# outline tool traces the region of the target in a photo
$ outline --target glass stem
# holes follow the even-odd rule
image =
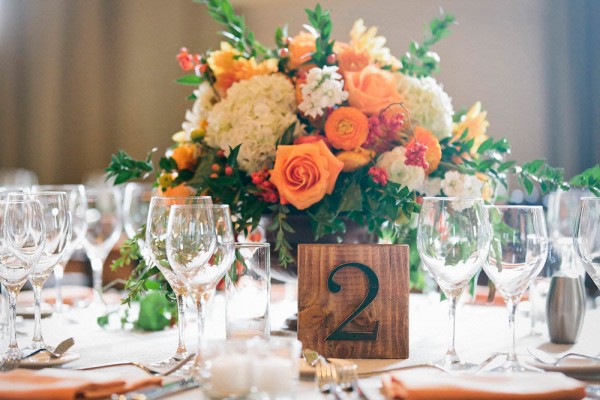
[[[54,267],[55,285],[55,311],[57,315],[61,316],[63,312],[63,308],[64,302],[63,304],[62,287],[62,281],[64,274],[64,268],[67,261],[61,261]]]
[[[446,355],[457,359],[456,353],[455,346],[455,316],[457,300],[457,296],[448,297],[449,305],[449,340],[448,347]]]
[[[187,351],[185,341],[185,331],[186,327],[185,314],[185,296],[182,294],[176,294],[177,305],[178,311],[178,347],[176,351],[175,358],[179,359],[183,359],[187,355]]]
[[[90,260],[92,268],[93,287],[94,297],[94,303],[101,304],[105,304],[103,296],[103,283],[102,279],[103,273],[103,266],[104,262],[102,258],[96,257],[91,257]]]
[[[507,358],[508,361],[511,362],[517,361],[516,352],[516,343],[515,320],[515,315],[517,303],[513,298],[507,298],[506,303],[509,314],[509,329],[511,337],[510,342],[509,350]]]
[[[202,353],[204,337],[205,316],[204,311],[205,302],[204,297],[202,294],[195,296],[198,316],[197,314],[198,337],[197,335],[197,346],[196,365],[199,365],[203,360]]]
[[[16,309],[17,303],[17,292],[11,289],[7,289],[8,294],[9,312],[9,338],[10,342],[9,345],[9,349],[18,351],[18,346],[16,334],[16,319],[17,313]]]
[[[35,316],[34,331],[34,335],[31,347],[34,349],[38,349],[46,346],[45,345],[42,335],[41,328],[41,309],[42,293],[41,293],[43,285],[39,284],[32,284],[34,295],[34,312]]]

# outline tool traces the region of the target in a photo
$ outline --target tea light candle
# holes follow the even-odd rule
[[[250,393],[251,385],[249,374],[249,363],[246,356],[238,355],[222,355],[211,360],[210,375],[210,395],[218,397],[235,396],[240,396]]]
[[[265,358],[253,361],[253,369],[254,385],[259,392],[273,393],[284,392],[288,392],[292,391],[294,382],[297,378],[293,360],[278,356],[269,356]]]

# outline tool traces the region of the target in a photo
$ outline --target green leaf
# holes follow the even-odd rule
[[[202,78],[196,75],[186,75],[175,80],[175,83],[192,86],[198,86],[203,80]]]
[[[276,142],[276,148],[280,145],[289,145],[293,144],[294,134],[296,125],[296,121],[287,128],[286,129],[282,135]]]
[[[528,178],[524,178],[523,180],[523,184],[529,196],[530,195],[531,195],[533,191],[534,187],[533,182]]]
[[[507,170],[511,168],[514,164],[515,166],[516,161],[509,161],[502,163],[498,168],[498,172],[502,172]]]
[[[138,318],[136,324],[138,328],[151,331],[156,331],[161,330],[170,325],[170,319],[165,317],[165,313],[169,307],[169,304],[163,292],[153,291],[143,297],[140,303],[140,309]]]
[[[356,182],[352,182],[346,189],[343,195],[340,203],[338,209],[339,212],[349,212],[353,211],[362,212],[362,193],[360,185]]]
[[[121,184],[134,179],[147,177],[154,167],[153,166],[151,158],[156,149],[152,149],[145,160],[135,160],[124,151],[120,149],[116,154],[112,156],[109,165],[105,170],[107,174],[107,179],[114,178],[116,185]]]

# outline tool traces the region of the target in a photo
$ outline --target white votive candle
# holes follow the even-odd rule
[[[209,396],[214,397],[239,396],[247,395],[250,391],[251,387],[249,372],[249,363],[246,356],[236,355],[222,355],[212,359],[210,369],[210,385]]]
[[[254,385],[259,392],[274,393],[283,393],[292,391],[296,377],[293,360],[278,356],[268,356],[268,357],[254,361],[253,366]]]

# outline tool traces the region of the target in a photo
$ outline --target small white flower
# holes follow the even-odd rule
[[[431,197],[439,196],[441,193],[441,186],[442,178],[426,178],[423,183],[422,187],[418,190],[426,196]]]
[[[198,89],[193,91],[196,98],[191,110],[187,110],[185,116],[186,120],[182,123],[182,127],[184,134],[182,139],[187,140],[191,140],[191,132],[200,128],[201,122],[207,119],[209,112],[217,101],[214,91],[208,82],[204,82],[199,85]]]
[[[405,105],[409,111],[411,119],[417,124],[429,130],[439,139],[450,136],[452,132],[452,117],[454,113],[452,106],[451,99],[440,84],[432,77],[427,77],[419,78],[407,76],[397,73],[398,91],[403,96]]]
[[[405,163],[406,158],[405,154],[406,150],[403,146],[398,146],[392,150],[382,154],[379,158],[376,165],[379,167],[384,169],[388,174],[388,180],[407,187],[412,191],[416,190],[422,186],[425,176],[424,169],[420,167],[407,165]]]
[[[337,72],[338,66],[325,66],[322,68],[312,68],[307,75],[307,80],[305,84],[301,86],[303,101],[298,105],[298,109],[308,116],[315,118],[324,114],[324,110],[339,104],[348,99],[348,92],[343,90],[343,84],[342,76]]]
[[[441,183],[441,187],[445,194],[446,195],[452,197],[470,197],[477,198],[482,196],[483,182],[479,180],[476,176],[463,174],[456,171],[447,171]]]

